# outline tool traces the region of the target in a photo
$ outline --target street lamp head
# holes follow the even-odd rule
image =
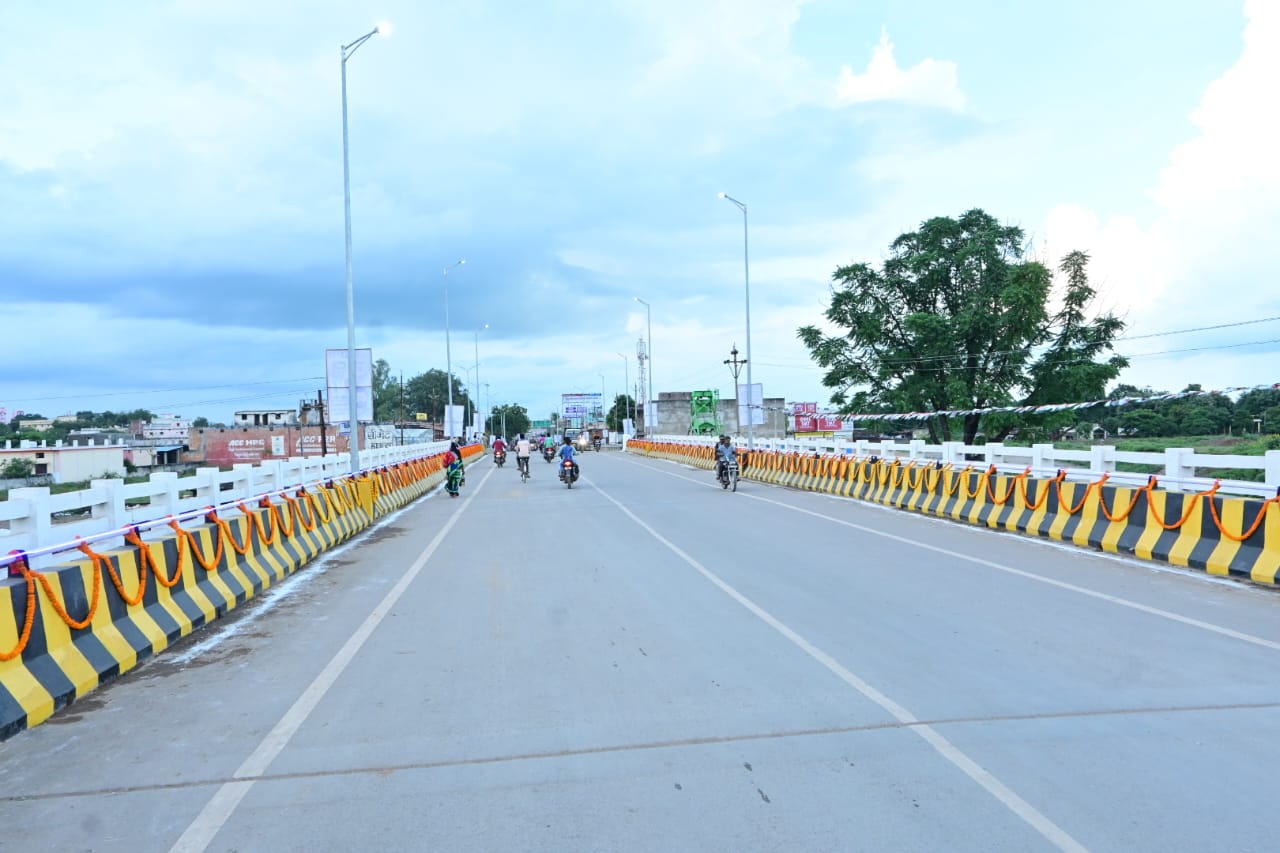
[[[724,192],[719,192],[718,195],[719,198],[723,199],[727,198],[727,194]]]
[[[378,35],[388,36],[392,33],[392,25],[386,21],[382,21],[377,24],[375,31]]]

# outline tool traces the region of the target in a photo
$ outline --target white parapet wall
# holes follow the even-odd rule
[[[1221,480],[1220,492],[1231,494],[1270,497],[1280,492],[1280,450],[1268,451],[1262,456],[1199,453],[1189,448],[1169,448],[1162,452],[1119,451],[1113,446],[1099,445],[1083,450],[1060,449],[1051,444],[1008,446],[999,443],[971,446],[956,441],[933,445],[921,440],[902,442],[848,441],[829,438],[791,438],[754,440],[756,450],[856,456],[861,459],[871,458],[913,460],[984,468],[993,465],[1003,473],[1019,473],[1030,468],[1033,475],[1053,477],[1061,469],[1069,479],[1096,479],[1105,473],[1112,484],[1143,486],[1151,475],[1116,471],[1118,463],[1159,466],[1156,475],[1164,488],[1183,491],[1202,491],[1219,481],[1196,473],[1202,470],[1238,469],[1263,471],[1263,481]],[[652,441],[710,446],[718,442],[715,436],[660,435],[648,438]],[[745,437],[734,437],[733,444],[741,450],[748,445]]]
[[[11,489],[8,501],[0,501],[0,557],[14,550],[36,551],[73,542],[78,537],[90,537],[218,505],[228,505],[299,486],[308,486],[350,474],[350,455],[345,453],[321,457],[311,456],[236,465],[227,472],[215,467],[198,468],[194,477],[180,477],[175,473],[154,473],[144,482],[126,484],[123,479],[93,479],[88,489],[54,495],[47,486]],[[448,450],[448,441],[361,450],[361,463],[367,471],[427,457]],[[172,531],[164,524],[140,531],[145,539],[160,538]],[[62,558],[43,555],[29,558],[32,569],[51,564]],[[121,547],[124,538],[105,539],[103,547]]]

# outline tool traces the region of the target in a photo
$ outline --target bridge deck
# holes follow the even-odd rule
[[[720,491],[709,473],[607,451],[582,455],[584,480],[568,492],[540,459],[523,485],[514,466],[475,465],[460,500],[434,496],[401,512],[264,598],[1,747],[0,849],[191,850],[792,850],[1273,849],[1280,822],[1265,798],[1280,762],[1280,603],[1273,593],[827,497],[743,482],[738,495]]]

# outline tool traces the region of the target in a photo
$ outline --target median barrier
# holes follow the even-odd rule
[[[1142,487],[1111,485],[1108,473],[1091,482],[1069,481],[1061,470],[1052,478],[1032,476],[1030,468],[1018,474],[1001,473],[992,465],[980,470],[971,465],[957,469],[954,464],[756,450],[749,453],[741,475],[752,480],[857,499],[990,528],[1012,531],[1201,570],[1275,586],[1280,568],[1280,495],[1262,499],[1219,495],[1218,484],[1194,493],[1162,489],[1154,476]],[[698,445],[633,439],[628,450],[710,468]]]
[[[421,496],[444,479],[442,453],[308,486],[299,485],[278,494],[207,511],[199,524],[186,526],[170,520],[171,533],[147,542],[135,528],[125,532],[127,547],[99,552],[83,542],[77,547],[83,558],[42,570],[32,570],[22,558],[12,563],[0,597],[0,741],[39,723],[105,681],[123,673],[292,574],[320,554],[367,528],[378,518]],[[479,444],[463,448],[464,461],[471,462],[484,451]]]

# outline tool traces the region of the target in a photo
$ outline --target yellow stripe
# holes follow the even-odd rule
[[[1213,575],[1228,576],[1230,565],[1243,545],[1220,533],[1220,539],[1206,561],[1206,572]],[[1237,498],[1223,498],[1220,518],[1224,527],[1236,535],[1243,534],[1243,525],[1245,500]],[[1259,537],[1262,533],[1261,526],[1254,536]]]
[[[1261,534],[1265,536],[1265,546],[1262,553],[1255,561],[1250,576],[1252,580],[1263,583],[1275,584],[1277,574],[1280,570],[1280,508],[1273,505],[1268,508],[1262,528],[1255,536]]]
[[[1134,551],[1136,555],[1145,559],[1153,559],[1153,550],[1164,530],[1155,518],[1167,518],[1167,494],[1163,490],[1153,489],[1148,492],[1148,499],[1151,505],[1144,511],[1141,521],[1143,532],[1135,546]]]
[[[1192,550],[1201,538],[1204,497],[1194,497],[1186,495],[1183,502],[1183,513],[1194,504],[1194,509],[1186,520],[1177,531],[1177,538],[1170,550],[1168,560],[1171,564],[1185,567],[1190,565],[1190,557]],[[1169,522],[1177,519],[1165,519]]]

